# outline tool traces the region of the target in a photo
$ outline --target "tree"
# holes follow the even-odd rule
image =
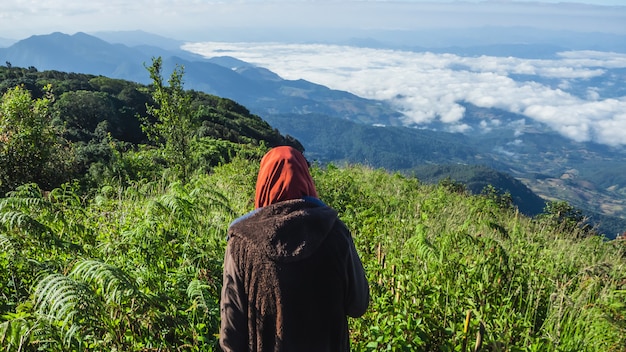
[[[50,85],[45,89],[48,94],[42,98],[33,100],[29,91],[19,85],[3,94],[0,100],[0,192],[4,193],[26,183],[34,182],[45,188],[53,187],[58,185],[70,160],[64,159],[64,155],[69,154],[62,147],[59,133],[52,124],[52,119],[49,107],[51,102]]]
[[[565,201],[552,201],[547,203],[543,214],[540,214],[540,218],[546,219],[551,227],[559,230],[564,233],[570,233],[576,237],[583,237],[591,235],[597,235],[597,233],[593,227],[589,225],[588,220],[580,209],[574,207]]]
[[[152,82],[152,95],[155,105],[147,105],[147,113],[152,119],[144,119],[142,129],[148,135],[149,140],[164,148],[165,154],[171,167],[175,168],[184,180],[189,176],[191,161],[191,145],[196,127],[195,120],[191,110],[191,96],[184,91],[182,78],[184,73],[184,68],[177,65],[173,71],[168,81],[169,86],[165,86],[161,75],[162,67],[161,57],[152,59],[152,65],[148,69]]]
[[[92,138],[96,127],[103,121],[108,121],[111,125],[117,118],[117,110],[111,98],[105,93],[80,90],[62,93],[55,103],[54,108],[59,114],[64,123],[70,135],[67,137],[75,141],[80,140],[87,141]]]

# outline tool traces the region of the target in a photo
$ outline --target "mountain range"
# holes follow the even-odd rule
[[[15,66],[99,75],[149,84],[149,75],[146,68],[154,57],[162,57],[166,74],[178,65],[184,67],[184,87],[235,100],[282,132],[298,139],[305,147],[308,158],[323,163],[359,163],[414,175],[422,180],[435,182],[453,174],[457,180],[471,185],[484,184],[488,174],[483,167],[500,172],[502,177],[488,177],[503,185],[501,190],[511,192],[520,210],[531,215],[539,213],[547,200],[564,200],[588,213],[608,238],[626,229],[626,168],[623,164],[626,151],[597,144],[574,142],[552,132],[540,123],[526,124],[523,142],[515,133],[520,116],[496,109],[480,108],[464,102],[467,123],[478,126],[486,115],[497,116],[503,123],[487,133],[465,134],[437,131],[437,125],[422,129],[402,127],[402,114],[384,102],[362,98],[348,92],[335,90],[306,80],[286,80],[271,71],[228,56],[205,58],[179,49],[181,42],[140,32],[123,33],[112,32],[90,35],[83,32],[70,35],[59,33],[29,37],[0,50],[0,61]],[[491,52],[519,50],[510,46],[488,46]],[[475,169],[473,173],[458,172],[458,166]],[[486,48],[463,48],[468,52],[478,52]],[[544,46],[535,48],[537,52],[553,50]]]

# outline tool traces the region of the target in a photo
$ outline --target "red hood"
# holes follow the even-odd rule
[[[255,208],[259,208],[282,201],[301,198],[305,196],[318,197],[314,183],[308,169],[308,163],[300,151],[288,146],[282,146],[271,149],[262,159],[256,185],[255,202]]]

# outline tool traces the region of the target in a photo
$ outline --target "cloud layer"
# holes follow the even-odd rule
[[[373,49],[344,46],[315,44],[245,43],[202,42],[186,44],[185,49],[208,57],[228,55],[270,69],[286,79],[304,79],[336,89],[348,91],[363,97],[391,102],[406,115],[406,124],[418,125],[438,120],[460,131],[464,129],[463,116],[466,109],[458,103],[465,101],[481,107],[496,108],[524,115],[531,119],[542,122],[563,135],[577,141],[592,141],[613,146],[626,145],[626,96],[603,98],[602,87],[595,86],[610,69],[626,68],[626,54],[609,53],[590,51],[572,51],[560,53],[559,58],[552,60],[525,59],[510,57],[466,57],[450,54]],[[573,85],[586,87],[586,94],[576,94],[568,89]],[[519,75],[533,79],[518,80]],[[548,85],[544,81],[556,83]]]

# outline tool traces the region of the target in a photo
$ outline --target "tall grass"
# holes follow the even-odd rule
[[[340,207],[352,230],[368,271],[373,293],[372,305],[364,318],[353,321],[355,350],[408,350],[448,351],[475,349],[477,339],[483,350],[595,351],[620,350],[625,349],[623,295],[626,276],[624,272],[624,245],[617,242],[605,242],[597,237],[582,238],[580,233],[555,232],[550,224],[528,218],[488,197],[472,196],[441,185],[423,185],[415,180],[360,167],[320,172],[321,195],[330,195],[327,203]]]
[[[367,271],[371,289],[371,304],[364,317],[350,320],[353,351],[385,350],[396,351],[622,351],[626,349],[626,303],[625,243],[561,231],[546,220],[530,219],[490,197],[470,195],[446,184],[426,185],[415,179],[359,166],[332,167],[312,169],[321,199],[338,210],[351,231]],[[217,351],[222,260],[227,226],[234,218],[251,210],[258,161],[237,158],[207,174],[195,174],[185,185],[166,176],[156,181],[139,181],[126,186],[103,186],[91,196],[78,195],[72,184],[48,193],[26,185],[0,202],[0,348],[6,351],[31,350],[64,351],[116,350],[121,351]]]

